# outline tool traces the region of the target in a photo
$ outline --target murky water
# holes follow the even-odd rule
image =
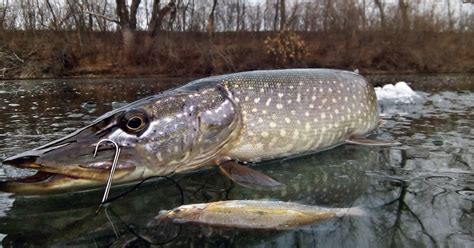
[[[387,122],[374,136],[381,138],[392,138],[402,142],[404,146],[393,148],[372,148],[352,146],[342,146],[332,150],[304,157],[259,163],[257,169],[285,184],[286,188],[276,190],[248,189],[233,185],[215,169],[174,177],[184,192],[183,200],[176,185],[166,180],[151,181],[112,203],[107,209],[96,212],[103,189],[48,196],[22,196],[0,193],[0,236],[3,246],[131,246],[165,245],[170,247],[187,246],[303,247],[474,247],[474,218],[473,213],[474,185],[474,79],[470,75],[461,77],[451,76],[407,77],[406,81],[415,81],[412,86],[427,100],[422,104],[384,104],[382,116]],[[144,79],[116,80],[112,79],[97,80],[25,81],[0,82],[0,159],[61,137],[117,106],[174,86],[187,80]],[[291,231],[266,231],[219,229],[189,225],[180,226],[151,221],[160,210],[172,208],[184,203],[197,203],[224,199],[274,199],[299,202],[304,204],[345,207],[360,206],[366,210],[366,216],[347,216]],[[0,179],[26,172],[4,166],[0,171]],[[404,76],[373,78],[376,82],[396,82]],[[113,187],[112,195],[129,190],[130,186]]]

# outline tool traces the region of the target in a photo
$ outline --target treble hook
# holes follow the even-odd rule
[[[103,197],[99,207],[107,200],[109,194],[113,176],[114,175],[117,164],[121,149],[120,148],[118,144],[114,141],[110,139],[101,139],[96,145],[93,157],[95,158],[97,154],[99,146],[104,142],[108,142],[112,143],[115,147],[115,153],[111,169],[109,175],[107,183]]]

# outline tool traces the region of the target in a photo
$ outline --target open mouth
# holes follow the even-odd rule
[[[38,183],[48,181],[55,178],[59,176],[64,177],[68,177],[64,175],[63,175],[46,172],[42,171],[39,171],[35,174],[30,176],[22,177],[17,179],[11,180],[8,182],[25,183]]]
[[[41,194],[59,193],[87,189],[104,186],[110,173],[111,162],[107,161],[93,163],[86,166],[74,165],[65,165],[58,167],[43,166],[30,160],[23,160],[29,163],[14,163],[7,161],[4,162],[18,168],[28,168],[37,170],[35,174],[22,177],[8,179],[5,181],[0,182],[0,191],[9,192],[19,194],[26,194],[30,195]],[[122,178],[129,174],[135,170],[135,166],[129,163],[125,162],[118,165],[114,174],[114,178],[115,182],[120,182]]]
[[[31,195],[41,194],[60,193],[96,187],[103,185],[104,183],[100,181],[75,177],[62,174],[59,174],[42,171],[37,171],[34,175],[12,179],[6,181],[0,182],[0,190],[6,192]]]

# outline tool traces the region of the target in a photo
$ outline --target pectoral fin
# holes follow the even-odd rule
[[[248,188],[256,186],[271,187],[279,187],[284,185],[281,183],[261,173],[246,166],[241,165],[237,162],[233,160],[228,160],[218,164],[220,171],[229,178],[236,183],[243,186]]]
[[[379,140],[375,139],[357,138],[351,138],[345,141],[348,144],[360,145],[369,146],[397,146],[402,144],[398,142],[391,140]]]

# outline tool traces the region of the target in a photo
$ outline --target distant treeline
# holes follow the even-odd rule
[[[255,69],[295,67],[332,67],[350,69],[359,69],[366,72],[474,72],[474,49],[468,44],[474,44],[474,6],[473,1],[453,0],[428,1],[422,0],[185,0],[84,0],[80,1],[60,0],[2,0],[0,4],[0,77],[6,78],[47,76],[52,77],[81,75],[85,74],[134,75],[162,74],[169,75],[203,75]]]

